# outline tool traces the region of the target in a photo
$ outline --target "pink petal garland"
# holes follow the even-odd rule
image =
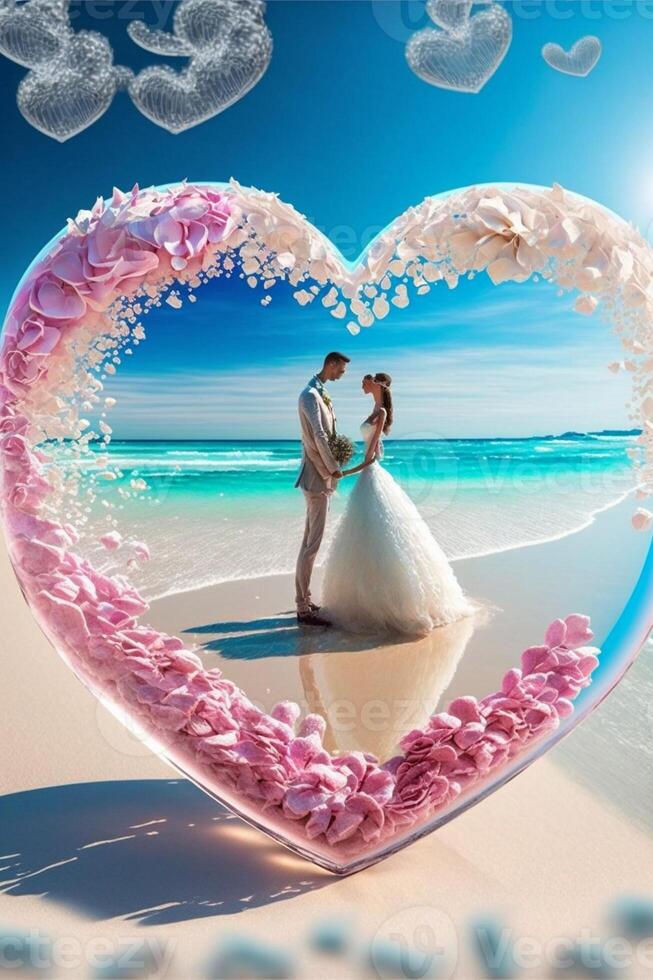
[[[111,306],[117,299],[185,280],[238,252],[253,276],[287,278],[296,286],[309,279],[336,293],[364,327],[385,313],[390,281],[407,275],[418,290],[442,278],[451,286],[469,269],[485,269],[494,281],[522,280],[558,261],[555,276],[565,287],[587,288],[604,297],[617,297],[639,316],[648,313],[653,275],[650,256],[631,228],[626,235],[602,210],[555,187],[551,190],[471,188],[448,199],[429,199],[397,220],[376,242],[354,272],[346,272],[334,248],[294,210],[274,196],[233,184],[224,189],[183,183],[167,190],[119,191],[69,222],[68,231],[22,284],[7,316],[0,354],[0,453],[2,460],[2,508],[10,555],[23,591],[49,637],[78,675],[100,696],[139,722],[177,763],[207,785],[225,788],[257,809],[299,829],[305,837],[354,854],[426,820],[560,725],[599,662],[587,617],[575,614],[551,623],[541,644],[523,651],[520,666],[505,673],[499,690],[481,699],[462,696],[400,741],[401,753],[384,763],[362,751],[334,757],[323,748],[324,719],[314,714],[301,719],[298,705],[283,701],[266,715],[216,669],[208,670],[181,641],[139,621],[149,606],[123,575],[104,575],[73,550],[79,535],[73,526],[45,518],[43,505],[52,489],[43,469],[49,455],[37,446],[53,396],[70,381],[74,337],[89,346],[112,327]],[[124,547],[120,533],[111,531],[99,539],[107,551]],[[150,557],[145,542],[130,543],[138,561]],[[315,294],[301,289],[295,296],[302,305],[313,300]],[[579,307],[587,314],[598,304],[593,297]]]

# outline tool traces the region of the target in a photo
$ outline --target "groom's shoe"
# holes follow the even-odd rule
[[[297,612],[297,620],[300,625],[315,626],[327,627],[331,626],[331,622],[323,617],[320,616],[311,609],[311,611],[304,613]]]
[[[313,602],[309,602],[309,605],[311,612],[315,613],[319,612],[321,607]]]

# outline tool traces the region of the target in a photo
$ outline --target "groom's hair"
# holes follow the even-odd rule
[[[351,359],[346,355],[340,352],[336,351],[332,351],[327,354],[324,360],[324,366],[337,362],[342,362],[349,363]]]

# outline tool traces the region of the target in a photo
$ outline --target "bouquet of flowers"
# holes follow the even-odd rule
[[[341,468],[347,464],[354,454],[355,450],[354,442],[346,436],[334,432],[328,438],[329,448],[336,461]]]

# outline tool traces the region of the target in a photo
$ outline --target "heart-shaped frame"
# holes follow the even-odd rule
[[[650,489],[653,451],[653,336],[653,251],[636,229],[595,202],[561,189],[511,184],[479,185],[431,197],[394,220],[355,263],[347,263],[329,240],[278,196],[231,183],[186,183],[121,193],[82,212],[35,259],[15,291],[5,323],[0,358],[0,457],[2,461],[2,512],[10,557],[22,590],[44,633],[81,680],[118,716],[134,722],[165,759],[246,820],[319,865],[342,875],[363,868],[436,828],[510,779],[576,725],[616,684],[643,644],[650,630],[651,552],[628,604],[604,643],[600,664],[587,617],[574,613],[549,625],[542,644],[527,649],[496,691],[482,698],[460,697],[400,741],[401,753],[384,762],[363,751],[331,756],[323,747],[324,719],[284,700],[266,715],[216,669],[210,670],[178,639],[139,621],[149,606],[124,575],[106,576],[73,550],[79,535],[73,523],[61,523],[48,505],[57,487],[51,440],[86,440],[75,394],[97,401],[98,380],[92,368],[117,362],[116,351],[136,329],[137,319],[175,282],[194,287],[237,266],[252,282],[289,280],[302,306],[328,290],[353,334],[387,313],[389,295],[406,306],[410,292],[443,280],[453,289],[460,277],[484,269],[495,283],[541,277],[578,292],[576,310],[591,314],[600,304],[621,338],[633,380],[632,411],[643,422],[636,453],[643,497]],[[647,526],[650,514],[640,507],[632,519],[635,526]]]

